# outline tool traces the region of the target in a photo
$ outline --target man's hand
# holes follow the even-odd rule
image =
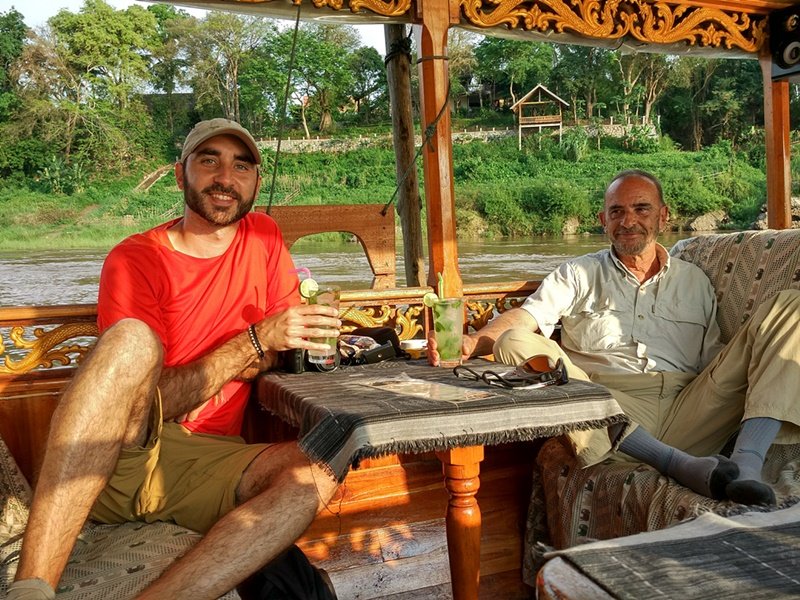
[[[437,347],[434,332],[430,331],[428,335],[427,344],[427,358],[430,365],[438,367],[440,359],[439,354],[436,348]],[[464,335],[462,338],[462,361],[470,359],[478,342],[468,335]]]
[[[296,305],[276,314],[267,317],[256,325],[256,332],[261,343],[265,350],[274,351],[280,351],[298,348],[308,350],[326,351],[330,348],[325,344],[311,342],[309,338],[333,337],[338,336],[341,322],[338,318],[338,309],[321,305]]]

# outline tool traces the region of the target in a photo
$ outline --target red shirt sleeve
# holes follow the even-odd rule
[[[98,301],[98,327],[101,333],[123,318],[135,318],[143,321],[149,325],[165,344],[167,336],[159,300],[164,283],[160,277],[159,250],[157,242],[140,233],[125,240],[112,249],[105,261],[101,271]]]

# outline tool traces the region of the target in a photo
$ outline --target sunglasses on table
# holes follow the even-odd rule
[[[555,385],[562,385],[569,382],[567,371],[563,359],[559,358],[554,365],[549,357],[545,355],[536,355],[527,359],[513,369],[501,372],[490,370],[484,370],[478,371],[464,365],[455,366],[453,373],[459,378],[483,382],[488,385],[506,388],[534,388]]]

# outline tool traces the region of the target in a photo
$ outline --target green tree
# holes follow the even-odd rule
[[[87,0],[79,14],[73,14],[63,10],[53,17],[40,35],[32,34],[14,68],[18,93],[23,100],[15,113],[10,132],[16,139],[31,138],[42,143],[39,155],[29,154],[27,162],[20,166],[29,177],[46,172],[71,177],[70,173],[85,173],[87,164],[96,170],[110,169],[116,172],[126,172],[154,144],[159,145],[150,118],[134,88],[144,86],[149,75],[147,57],[155,39],[155,18],[138,6],[116,12],[101,0]],[[50,187],[66,191],[75,187],[60,184]]]
[[[13,8],[7,12],[0,14],[0,122],[6,121],[17,104],[18,99],[13,86],[14,81],[10,75],[10,70],[13,64],[22,53],[27,29],[24,23],[22,14]]]
[[[253,52],[271,39],[275,29],[274,23],[266,19],[254,17],[244,17],[222,12],[211,12],[198,25],[189,31],[190,62],[192,66],[192,83],[198,107],[209,115],[219,115],[220,111],[227,118],[241,122],[241,105],[239,81],[241,67]]]
[[[595,108],[602,97],[609,97],[611,86],[611,51],[600,48],[571,45],[559,45],[556,51],[557,61],[553,76],[559,94],[568,96],[571,101],[574,119],[578,119],[578,106],[583,105],[585,119],[590,119],[594,117]]]
[[[363,115],[365,121],[369,122],[373,107],[377,102],[388,97],[386,69],[382,58],[375,48],[368,46],[357,48],[348,58],[349,66],[353,75],[352,84],[347,92],[354,105],[356,112]]]
[[[514,104],[518,94],[523,94],[536,85],[549,80],[553,67],[554,52],[552,45],[541,43],[509,40],[491,37],[484,37],[474,50],[478,63],[475,70],[477,78],[483,86],[491,91],[493,102],[500,89],[506,89]]]
[[[307,109],[313,110],[318,116],[319,120],[318,128],[321,133],[330,130],[333,124],[333,111],[336,106],[344,101],[346,91],[351,88],[353,75],[348,66],[346,48],[356,48],[359,42],[358,34],[351,28],[340,26],[312,24],[302,26],[298,32],[297,51],[295,71],[295,88],[304,116]],[[345,43],[354,44],[349,46]]]
[[[663,117],[662,126],[669,135],[684,146],[698,151],[703,145],[704,134],[703,115],[707,109],[706,104],[712,95],[714,74],[721,64],[721,59],[712,59],[688,57],[680,57],[675,62],[673,69],[674,78],[672,86],[660,104]]]
[[[123,10],[116,10],[102,0],[86,0],[79,13],[71,13],[63,9],[49,20],[49,26],[53,30],[59,53],[64,59],[68,67],[85,81],[96,99],[109,99],[117,108],[125,109],[134,89],[141,89],[150,79],[150,52],[158,42],[155,17],[144,9],[135,5]]]
[[[277,28],[268,33],[262,45],[248,54],[247,58],[243,61],[239,77],[240,89],[242,123],[253,131],[264,133],[267,127],[276,124],[282,102],[287,80],[286,64],[289,60],[280,55],[282,49],[279,45]]]
[[[155,16],[157,24],[158,43],[154,45],[152,53],[152,64],[151,71],[153,88],[166,94],[167,116],[168,125],[171,134],[175,135],[175,116],[176,108],[174,98],[175,92],[188,81],[186,74],[189,65],[188,52],[186,46],[186,32],[194,18],[187,13],[170,5],[159,4],[147,7],[149,12]]]

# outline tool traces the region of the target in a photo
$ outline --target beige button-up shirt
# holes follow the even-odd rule
[[[550,337],[559,320],[562,326],[561,341],[563,347],[574,363],[588,373],[642,373],[660,371],[700,372],[722,348],[716,316],[717,305],[712,285],[701,269],[691,263],[670,257],[660,244],[657,248],[662,267],[658,274],[641,284],[609,248],[565,263],[546,277],[538,289],[522,305],[536,320],[543,335]]]

